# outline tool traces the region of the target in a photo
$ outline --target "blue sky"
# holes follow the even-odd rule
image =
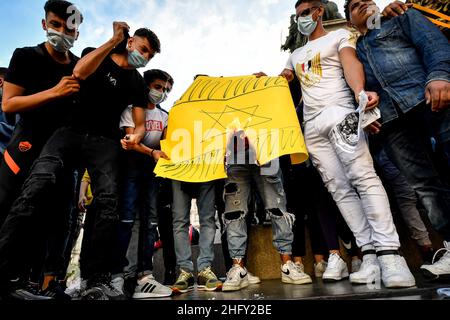
[[[285,65],[289,54],[280,51],[280,47],[288,34],[289,18],[294,11],[295,0],[187,0],[183,1],[147,0],[73,0],[83,13],[85,20],[80,29],[80,36],[73,50],[74,54],[80,54],[83,48],[90,46],[98,46],[107,41],[112,35],[112,24],[113,20],[126,21],[131,27],[131,32],[142,26],[152,29],[160,38],[162,45],[162,53],[154,58],[145,69],[158,68],[168,71],[175,79],[175,87],[164,107],[168,109],[181,96],[191,83],[195,74],[208,74],[212,76],[230,76],[247,75],[261,70],[271,75],[278,75]],[[0,11],[2,16],[0,20],[0,66],[7,66],[15,47],[33,46],[46,40],[45,35],[40,22],[44,15],[43,7],[46,0],[0,0]],[[344,0],[335,0],[341,12]],[[383,6],[388,1],[380,0],[379,5]]]

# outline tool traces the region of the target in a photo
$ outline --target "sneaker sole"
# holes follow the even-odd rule
[[[349,278],[349,274],[348,273],[344,273],[341,277],[322,277],[323,282],[328,282],[328,283],[332,282],[336,282],[348,279]]]
[[[302,279],[298,280],[286,279],[282,279],[282,282],[288,284],[300,285],[307,284],[312,284],[312,279]]]
[[[249,286],[249,282],[242,284],[239,286],[223,286],[222,288],[222,292],[225,292],[238,291]]]
[[[431,280],[450,280],[450,274],[437,275],[426,269],[421,269],[422,273],[426,279]]]
[[[393,282],[389,284],[389,285],[383,282],[383,283],[385,287],[390,289],[401,288],[408,288],[416,286],[416,283],[414,282]]]
[[[208,288],[205,286],[197,286],[197,289],[200,291],[204,291],[211,292],[218,291],[222,290],[223,286],[224,285],[219,285],[219,286],[212,288]]]
[[[156,294],[152,293],[152,294],[141,293],[137,293],[133,294],[132,299],[139,300],[143,300],[155,298],[163,298],[172,296],[173,292],[169,292],[171,293],[163,294]]]
[[[173,293],[176,294],[183,294],[194,290],[194,287],[190,287],[186,289],[172,288],[171,288]]]

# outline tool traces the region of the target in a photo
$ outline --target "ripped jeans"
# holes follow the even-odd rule
[[[91,178],[96,213],[90,248],[90,254],[87,258],[87,266],[92,274],[110,272],[114,255],[117,236],[118,214],[118,191],[117,187],[118,175],[118,160],[120,149],[120,142],[105,137],[78,132],[70,128],[61,128],[55,132],[44,147],[39,157],[34,163],[29,176],[24,184],[19,198],[15,201],[9,214],[0,231],[0,278],[9,277],[17,264],[26,259],[28,255],[28,244],[34,241],[31,231],[35,228],[37,222],[46,223],[48,218],[45,210],[55,206],[54,197],[57,189],[64,185],[59,183],[64,173],[82,165],[87,168]]]
[[[223,216],[225,228],[226,228],[229,252],[232,259],[243,259],[246,251],[247,237],[247,229],[245,217],[248,213],[248,201],[251,191],[251,181],[253,180],[264,202],[265,208],[270,214],[272,221],[273,243],[278,252],[281,254],[292,255],[292,249],[293,236],[292,227],[295,219],[294,215],[287,213],[286,206],[286,196],[283,187],[281,169],[274,175],[262,175],[262,168],[256,165],[230,165],[227,169],[228,177],[226,181],[224,198],[225,202],[225,212]]]

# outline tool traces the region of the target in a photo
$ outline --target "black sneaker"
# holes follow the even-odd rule
[[[65,293],[65,288],[58,281],[52,280],[47,288],[41,292],[41,295],[48,297],[50,297],[56,300],[67,301],[71,300],[71,296]]]
[[[82,300],[126,300],[126,297],[123,292],[121,292],[111,285],[111,277],[108,275],[102,274],[96,276],[89,281],[86,290],[82,296]]]
[[[13,283],[9,292],[6,299],[15,300],[53,300],[54,298],[42,295],[39,289],[39,284],[37,283],[28,282],[24,284],[15,283],[17,284]]]

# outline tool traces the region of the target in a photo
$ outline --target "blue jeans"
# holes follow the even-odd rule
[[[154,244],[157,238],[157,200],[159,181],[153,172],[155,165],[154,160],[145,155],[134,152],[125,154],[124,168],[122,168],[123,176],[120,201],[119,248],[119,252],[122,263],[117,273],[122,273],[123,269],[128,263],[126,256],[130,242],[137,212],[141,212],[140,224],[142,235],[139,245],[138,256],[138,272],[145,272],[153,270],[153,262]]]
[[[287,213],[286,206],[286,196],[283,187],[281,169],[278,170],[276,174],[268,175],[261,175],[262,168],[255,165],[230,165],[227,169],[228,176],[225,186],[225,212],[223,216],[224,222],[226,228],[229,252],[232,259],[243,259],[245,256],[248,235],[245,216],[248,214],[248,201],[251,190],[251,181],[253,180],[264,202],[265,209],[269,212],[272,220],[273,244],[280,254],[292,255],[293,230],[292,232],[293,215]]]
[[[430,136],[432,131],[429,126],[427,131],[427,113],[426,106],[419,106],[395,120],[384,125],[381,138],[382,138],[387,155],[402,173],[405,177],[408,183],[416,192],[421,202],[425,208],[433,227],[443,236],[446,241],[450,241],[450,187],[441,180],[435,168],[430,155],[431,150],[430,141]]]
[[[173,195],[173,205],[172,209],[173,219],[173,228],[174,240],[177,263],[178,267],[189,272],[193,272],[194,268],[192,260],[192,252],[189,237],[190,215],[192,196],[182,190],[182,183],[178,181],[172,181]],[[214,258],[214,242],[216,230],[215,217],[215,201],[214,182],[206,182],[198,185],[199,193],[198,192],[197,204],[200,222],[200,232],[199,247],[200,251],[197,262],[197,266],[199,271],[211,266]]]

